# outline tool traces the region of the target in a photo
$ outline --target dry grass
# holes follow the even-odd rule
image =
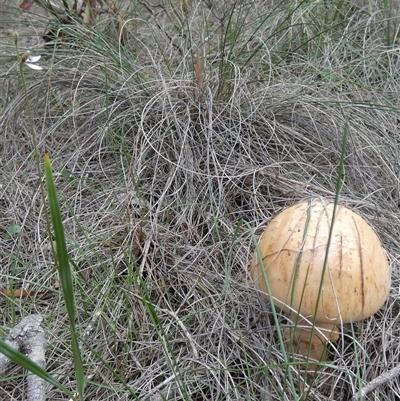
[[[74,46],[61,46],[53,53],[40,48],[46,73],[27,72],[39,150],[49,149],[57,179],[69,250],[74,270],[79,333],[83,338],[82,350],[87,378],[86,400],[293,400],[269,308],[255,290],[245,270],[254,248],[249,227],[259,235],[271,217],[284,207],[310,196],[334,197],[342,138],[347,115],[350,128],[341,201],[366,217],[382,239],[389,256],[393,276],[391,295],[380,312],[366,321],[343,327],[341,339],[331,349],[332,364],[321,369],[308,396],[313,400],[350,400],[362,381],[366,382],[399,364],[399,200],[399,40],[389,46],[387,17],[374,0],[364,7],[361,1],[353,1],[335,18],[335,6],[310,2],[289,12],[289,5],[278,5],[275,13],[263,3],[245,2],[232,14],[228,3],[211,9],[206,2],[192,2],[183,7],[179,1],[158,7],[138,5],[126,48],[117,48],[106,38],[78,27],[72,34]],[[48,370],[74,392],[68,324],[60,291],[52,287],[58,280],[47,232],[35,165],[26,109],[10,47],[2,47],[9,60],[2,78],[9,83],[0,90],[0,183],[0,288],[47,289],[47,294],[18,299],[0,298],[2,331],[29,313],[41,313],[48,337]],[[22,370],[15,366],[0,383],[1,398],[23,400]],[[399,382],[392,381],[369,396],[368,400],[400,400]],[[15,224],[23,228],[21,233],[5,240],[6,229]],[[49,400],[67,399],[49,387]],[[314,21],[317,16],[326,16],[326,21]],[[223,52],[230,61],[221,62]],[[301,380],[292,368],[295,381]],[[281,315],[282,325],[289,324]]]

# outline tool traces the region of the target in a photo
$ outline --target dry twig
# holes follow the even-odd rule
[[[26,356],[44,369],[46,364],[45,357],[46,340],[44,331],[40,325],[43,319],[40,315],[29,315],[21,320],[19,324],[12,329],[4,341],[12,347],[26,354]],[[46,399],[45,388],[45,381],[37,376],[32,374],[27,374],[27,401],[43,401]],[[0,375],[3,375],[11,361],[4,355],[0,353]]]
[[[353,400],[362,399],[367,395],[374,391],[377,387],[381,386],[395,379],[400,376],[400,364],[394,368],[386,372],[375,378],[368,383],[363,387],[362,387],[360,391],[354,394]]]

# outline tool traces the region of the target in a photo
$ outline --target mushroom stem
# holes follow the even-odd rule
[[[327,357],[327,351],[326,347],[328,342],[334,342],[338,340],[339,334],[336,325],[331,323],[319,323],[318,321],[314,327],[307,321],[296,316],[293,320],[296,324],[294,328],[288,331],[284,336],[286,341],[286,345],[288,350],[301,355],[307,360],[326,361]],[[317,365],[313,364],[309,364],[310,369],[315,370],[317,369]]]

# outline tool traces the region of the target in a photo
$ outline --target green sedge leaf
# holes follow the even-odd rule
[[[51,221],[53,226],[56,245],[57,259],[57,265],[64,299],[68,315],[71,332],[71,338],[73,357],[76,376],[78,394],[80,399],[83,400],[85,380],[83,366],[77,337],[75,329],[75,301],[72,276],[70,268],[61,214],[57,193],[53,176],[49,153],[45,151],[44,159],[46,182],[50,209]]]

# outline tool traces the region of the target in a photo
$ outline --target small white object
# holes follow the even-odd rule
[[[40,59],[42,57],[39,55],[33,55],[33,54],[29,56],[29,57],[25,62],[26,65],[31,68],[35,70],[41,70],[44,69],[40,66],[36,64]]]

